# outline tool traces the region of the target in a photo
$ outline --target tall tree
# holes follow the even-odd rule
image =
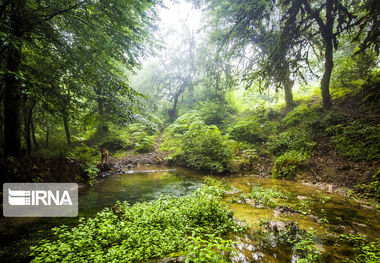
[[[379,36],[379,23],[373,20],[373,16],[379,17],[373,14],[374,10],[363,7],[363,2],[355,0],[348,1],[332,0],[282,0],[280,3],[284,9],[288,10],[296,7],[297,19],[290,21],[291,18],[285,18],[291,27],[299,27],[298,31],[302,33],[297,35],[292,35],[298,48],[302,48],[302,43],[301,38],[306,38],[310,45],[318,46],[323,51],[324,61],[324,70],[320,85],[322,94],[323,106],[325,110],[331,109],[332,103],[330,93],[330,81],[332,72],[334,65],[334,50],[338,49],[340,43],[339,40],[341,36],[345,35],[345,39],[355,40],[360,38],[358,34],[360,35],[362,30],[372,28],[376,33],[369,33],[362,45],[368,46],[372,42],[378,40]],[[346,36],[352,36],[349,38]]]
[[[160,0],[154,1],[149,0],[137,1],[130,0],[96,1],[91,0],[41,1],[17,0],[13,1],[2,1],[0,12],[3,21],[0,25],[0,35],[7,40],[2,42],[0,49],[2,55],[1,72],[5,76],[4,85],[5,92],[4,101],[4,149],[5,155],[21,155],[21,120],[20,116],[21,100],[21,95],[25,87],[25,76],[26,70],[33,78],[29,83],[38,83],[41,87],[40,78],[36,70],[27,67],[25,51],[32,50],[31,54],[36,53],[41,55],[40,48],[47,51],[45,63],[61,62],[66,59],[69,63],[62,63],[59,71],[63,72],[73,78],[83,79],[90,74],[95,75],[96,69],[108,66],[111,60],[130,69],[138,66],[138,60],[144,53],[144,44],[150,37],[148,33],[156,16],[154,7],[162,2]],[[88,87],[94,84],[93,78],[88,78],[85,83]],[[113,85],[103,85],[104,90]],[[114,72],[112,68],[107,67],[108,72]],[[123,84],[123,89],[131,89]],[[60,76],[55,76],[59,81]]]
[[[285,22],[279,19],[278,13],[282,11],[272,1],[217,1],[212,0],[208,2],[208,10],[211,16],[210,24],[211,26],[211,40],[218,46],[222,56],[235,63],[242,75],[247,87],[251,86],[253,82],[259,81],[263,89],[273,85],[278,89],[284,89],[285,99],[288,108],[291,108],[294,104],[292,93],[292,88],[294,81],[294,77],[299,68],[294,61],[299,59],[299,52],[291,48],[293,44],[293,40],[290,36],[296,29],[288,27]],[[286,14],[293,19],[297,15],[293,12]]]

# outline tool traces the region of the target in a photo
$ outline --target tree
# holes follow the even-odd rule
[[[363,8],[363,1],[357,1],[321,0],[317,1],[301,0],[282,0],[281,3],[283,7],[288,10],[294,8],[298,18],[290,22],[290,18],[285,18],[286,22],[289,22],[289,26],[295,27],[299,27],[298,30],[301,34],[291,36],[296,40],[297,47],[301,49],[304,42],[300,38],[305,38],[311,45],[319,47],[323,50],[324,58],[324,70],[320,85],[321,87],[323,106],[327,111],[332,105],[329,87],[332,72],[334,65],[333,59],[334,55],[334,50],[338,49],[339,45],[339,38],[344,35],[347,36],[352,35],[351,40],[360,39],[359,35],[361,34],[364,28],[372,27],[378,36],[374,38],[373,33],[368,33],[368,37],[364,40],[363,45],[367,46],[377,40],[379,36],[378,22],[373,21],[374,9]]]
[[[332,106],[329,88],[332,70],[334,65],[333,60],[334,51],[339,47],[339,40],[341,36],[350,36],[349,41],[360,41],[361,51],[370,48],[376,48],[379,37],[378,7],[373,0],[368,0],[364,2],[355,0],[350,1],[328,0],[295,0],[251,1],[247,0],[241,1],[226,1],[208,0],[208,6],[213,18],[212,22],[214,27],[214,41],[229,52],[225,53],[233,58],[246,59],[247,53],[250,58],[247,68],[253,67],[254,71],[245,73],[247,81],[259,78],[267,84],[281,84],[284,88],[288,107],[292,100],[290,90],[295,76],[302,76],[301,65],[309,65],[309,58],[312,52],[319,57],[318,50],[322,51],[324,59],[323,75],[320,86],[322,93],[323,106],[327,110]],[[293,75],[293,80],[288,76]]]
[[[176,41],[163,49],[158,57],[159,61],[151,66],[153,70],[151,77],[143,81],[138,81],[140,86],[138,89],[144,90],[146,96],[159,96],[161,103],[165,103],[170,104],[167,113],[169,117],[169,121],[172,122],[176,119],[178,112],[178,105],[180,97],[188,90],[192,90],[198,81],[198,72],[196,62],[196,58],[198,50],[197,44],[195,41],[194,33],[183,23],[184,33],[182,34],[174,31],[170,32]],[[140,76],[143,77],[144,73]]]
[[[211,28],[211,41],[217,45],[219,50],[226,59],[235,63],[236,67],[240,70],[247,87],[251,86],[257,79],[264,89],[274,85],[278,89],[284,89],[285,99],[288,108],[293,107],[294,103],[292,95],[292,87],[294,82],[295,74],[299,69],[297,63],[300,58],[299,51],[292,49],[293,39],[289,37],[294,29],[289,27],[280,20],[277,13],[282,11],[273,2],[257,1],[209,1],[208,10],[212,17],[210,22]],[[286,14],[293,19],[297,15],[293,12]]]
[[[150,37],[148,33],[152,27],[156,14],[153,8],[161,2],[147,0],[139,1],[123,0],[107,1],[75,0],[61,1],[37,1],[17,0],[13,1],[3,1],[0,7],[0,13],[3,23],[0,24],[0,35],[7,41],[2,41],[0,49],[2,55],[1,66],[1,72],[4,76],[4,154],[17,156],[21,154],[21,124],[20,111],[22,100],[21,95],[24,91],[26,82],[32,83],[36,86],[49,86],[48,82],[42,83],[38,74],[39,68],[28,68],[28,63],[25,63],[30,54],[40,54],[40,47],[48,53],[42,55],[45,63],[53,64],[57,61],[61,66],[59,71],[87,86],[95,85],[94,78],[88,77],[97,74],[96,70],[105,68],[109,75],[115,76],[115,66],[108,66],[118,64],[131,70],[138,65],[138,60],[144,53],[144,45]],[[51,74],[56,78],[55,83],[59,83],[60,75]],[[115,85],[108,85],[107,81],[103,79],[107,84],[101,87],[106,89]],[[121,89],[130,89],[124,82]],[[24,78],[27,73],[31,79]],[[84,86],[75,88],[79,91]],[[69,118],[64,117],[65,124]],[[61,63],[64,59],[67,63]],[[24,53],[29,50],[29,54]]]

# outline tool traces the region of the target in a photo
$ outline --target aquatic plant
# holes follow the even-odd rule
[[[133,262],[162,257],[171,253],[183,251],[183,254],[190,253],[190,257],[196,253],[205,254],[204,247],[207,252],[205,258],[210,253],[209,249],[215,246],[223,250],[228,250],[231,243],[220,238],[229,231],[240,231],[240,227],[233,221],[233,213],[225,208],[221,202],[222,192],[216,187],[204,186],[189,195],[181,198],[177,197],[162,197],[152,202],[146,203],[140,203],[130,206],[126,203],[117,205],[115,209],[118,213],[113,213],[110,209],[106,209],[99,213],[94,218],[81,219],[79,225],[71,229],[63,225],[53,229],[55,238],[48,240],[42,240],[39,245],[31,247],[32,262],[81,262],[85,260],[95,262]],[[208,234],[213,234],[214,238],[210,239],[211,245],[205,240],[194,244],[194,238]]]

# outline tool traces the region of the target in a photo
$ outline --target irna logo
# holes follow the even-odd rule
[[[48,191],[36,190],[38,191],[31,190],[33,191],[14,190],[8,189],[8,201],[10,205],[53,205],[51,204],[58,205],[73,205],[68,191],[66,190],[61,194],[58,190],[53,193],[52,191]]]
[[[78,185],[74,183],[5,183],[3,186],[3,214],[7,217],[30,217],[34,216],[43,217],[73,217],[78,215]]]

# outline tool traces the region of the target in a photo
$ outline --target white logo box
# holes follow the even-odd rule
[[[3,186],[3,215],[6,217],[74,217],[78,216],[78,184],[74,183],[5,183]]]

